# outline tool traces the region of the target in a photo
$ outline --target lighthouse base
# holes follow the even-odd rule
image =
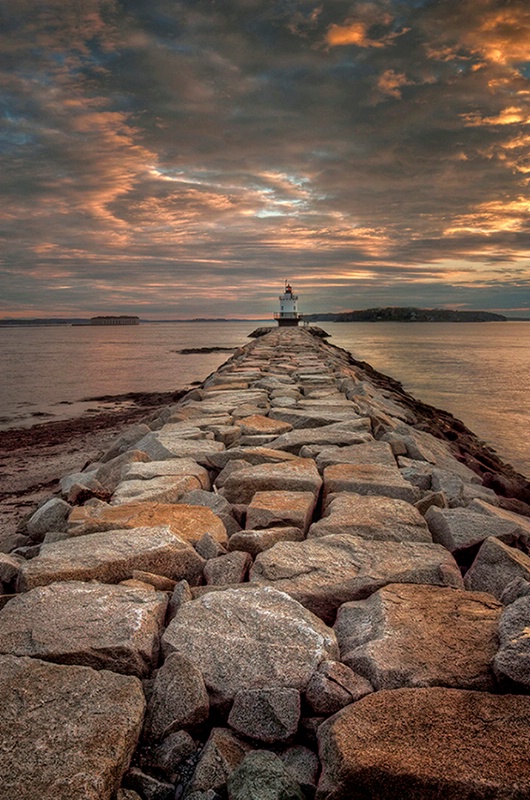
[[[299,319],[295,318],[278,318],[277,321],[279,326],[282,327],[297,327],[299,324]]]

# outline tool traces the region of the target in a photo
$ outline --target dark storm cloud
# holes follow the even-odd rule
[[[3,305],[0,314],[83,313],[140,308],[144,315],[168,316],[268,314],[284,277],[294,280],[308,311],[386,304],[456,305],[523,309],[528,298],[530,91],[525,60],[530,42],[530,13],[525,2],[450,0],[431,2],[277,0],[155,0],[5,1],[0,82],[0,168]]]

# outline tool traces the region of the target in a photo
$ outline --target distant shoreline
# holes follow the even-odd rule
[[[75,322],[71,320],[42,320],[0,321],[0,328],[37,327],[80,327],[98,330],[111,328],[115,330],[117,326],[97,326],[91,325],[87,322]],[[338,322],[342,324],[349,322],[364,322],[368,323],[397,322],[408,324],[414,324],[439,322],[460,324],[464,322],[468,324],[500,320],[439,320],[379,319],[349,320],[324,318],[320,315],[308,315],[307,320],[310,324],[317,321]],[[230,323],[240,323],[245,322],[251,324],[258,322],[271,322],[270,318],[264,319],[200,319],[186,320],[182,319],[172,320],[140,320],[140,325],[147,324],[180,324],[217,322]],[[530,317],[507,317],[501,322],[530,322]],[[137,326],[122,326],[128,328]]]

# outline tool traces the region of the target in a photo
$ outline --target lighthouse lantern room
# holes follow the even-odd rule
[[[280,311],[274,313],[274,317],[278,322],[278,326],[298,326],[301,315],[297,310],[297,306],[298,296],[293,294],[292,288],[289,282],[286,279],[284,293],[279,296],[280,304]]]

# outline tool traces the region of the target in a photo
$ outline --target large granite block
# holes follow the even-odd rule
[[[16,595],[0,612],[0,653],[34,657],[58,663],[80,665],[143,677],[156,665],[159,649],[159,640],[167,605],[167,594],[117,585],[77,582],[64,582],[36,588],[26,593]]]
[[[366,495],[381,495],[407,501],[412,503],[418,500],[420,496],[419,489],[405,480],[397,467],[369,464],[335,464],[324,468],[324,500],[332,493],[351,492]]]
[[[287,595],[273,588],[256,586],[210,593],[180,606],[163,636],[163,648],[165,653],[177,652],[186,657],[200,669],[213,702],[217,705],[225,706],[232,701],[238,691],[251,688],[288,687],[302,690],[321,661],[335,658],[339,654],[334,633],[316,617]]]
[[[115,506],[105,505],[77,507],[72,510],[69,519],[69,536],[73,537],[116,529],[134,529],[142,527],[165,526],[173,533],[193,545],[207,532],[223,545],[227,543],[228,538],[225,527],[219,517],[209,507],[167,503],[130,502]]]
[[[344,602],[365,598],[388,583],[419,583],[463,587],[460,572],[452,556],[440,545],[406,542],[368,541],[361,538],[344,534],[327,536],[300,542],[282,542],[257,556],[250,574],[250,582],[259,585],[269,585],[287,593],[328,623],[333,621],[336,610]]]
[[[0,776],[0,796],[7,800],[112,800],[135,749],[141,729],[145,701],[140,681],[136,678],[79,666],[64,666],[47,663],[36,659],[1,656],[0,661]]]
[[[334,628],[341,651],[341,660],[353,670],[368,679],[377,690],[406,687],[445,686],[456,688],[493,691],[495,686],[492,664],[498,645],[497,631],[502,605],[490,595],[434,586],[395,584],[384,587],[365,600],[345,603],[339,610]]]
[[[318,494],[322,481],[314,462],[309,459],[302,459],[298,458],[283,463],[261,464],[240,469],[230,475],[224,484],[223,491],[227,501],[234,503],[250,503],[255,493],[261,491],[287,491],[310,492],[314,495]]]
[[[21,566],[18,581],[19,591],[26,591],[40,585],[47,585],[56,581],[95,580],[105,583],[115,583],[132,578],[134,569],[149,572],[177,580],[187,579],[190,584],[196,584],[202,574],[204,561],[189,544],[172,533],[166,525],[152,528],[138,528],[131,530],[118,530],[92,534],[63,541],[42,545],[39,555]]]
[[[485,591],[500,599],[506,587],[514,580],[520,578],[530,581],[530,557],[519,550],[509,546],[494,537],[489,537],[482,545],[473,563],[465,576],[465,586],[472,591]]]
[[[354,797],[378,800],[418,799],[427,800],[523,800],[530,796],[530,697],[493,694],[436,687],[437,688],[385,690],[371,694],[346,708],[322,724],[318,732],[323,771],[317,793],[317,800],[350,800]]]
[[[367,496],[345,492],[333,496],[322,518],[311,525],[308,538],[345,533],[368,539],[377,539],[395,541],[412,541],[428,543],[432,542],[428,527],[423,517],[413,505],[405,501],[382,496]]]

